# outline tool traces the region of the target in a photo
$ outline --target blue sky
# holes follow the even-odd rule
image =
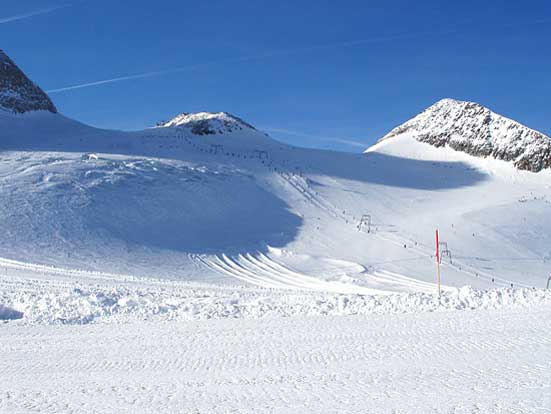
[[[360,152],[391,129],[445,96],[474,101],[551,135],[551,3],[547,1],[400,1],[241,1],[172,1],[118,0],[72,1],[3,0],[0,12],[0,45],[36,83],[48,91],[119,78],[132,78],[50,93],[59,110],[68,116],[99,127],[123,129],[141,129],[182,112],[227,111],[236,114],[276,138],[297,145]]]

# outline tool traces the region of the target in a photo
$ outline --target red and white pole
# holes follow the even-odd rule
[[[438,295],[440,298],[441,292],[441,285],[440,281],[441,277],[440,272],[440,263],[439,242],[439,233],[437,228],[436,231],[436,254],[437,274],[437,289]]]

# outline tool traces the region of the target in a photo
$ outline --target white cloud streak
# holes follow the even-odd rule
[[[238,57],[238,58],[209,62],[205,63],[162,70],[126,75],[90,82],[77,84],[59,88],[50,89],[45,92],[50,94],[86,88],[96,86],[132,80],[159,76],[196,70],[222,64],[234,63],[253,59],[250,57]]]
[[[119,82],[150,77],[157,76],[174,72],[174,70],[166,70],[162,71],[155,71],[133,75],[125,76],[102,80],[79,84],[60,88],[47,90],[46,92],[50,94],[79,89],[102,85],[106,84]]]
[[[16,15],[2,18],[0,16],[0,24],[4,24],[21,20],[29,18],[40,15],[47,14],[52,12],[70,6],[67,4],[63,5],[55,6],[52,7],[40,9],[26,13]]]
[[[365,149],[369,144],[353,139],[347,138],[333,137],[321,136],[313,134],[296,131],[283,128],[258,128],[265,132],[272,133],[295,136],[303,138],[314,139],[318,141],[332,142]]]

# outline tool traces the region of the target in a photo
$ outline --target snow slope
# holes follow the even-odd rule
[[[518,170],[512,163],[488,158],[479,158],[444,147],[439,148],[423,143],[406,133],[380,142],[363,155],[296,148],[282,144],[251,128],[216,129],[228,119],[223,113],[208,116],[213,134],[194,133],[192,125],[174,121],[178,125],[133,132],[98,130],[49,112],[0,115],[0,197],[0,257],[26,263],[180,281],[347,293],[425,292],[434,290],[434,230],[438,227],[452,255],[443,257],[443,284],[452,287],[544,287],[549,273],[551,214],[550,169],[536,174]],[[371,229],[357,227],[362,215],[371,215]]]

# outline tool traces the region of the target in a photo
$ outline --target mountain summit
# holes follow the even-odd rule
[[[241,119],[235,116],[225,112],[201,112],[197,113],[182,113],[171,120],[167,122],[163,122],[158,125],[160,127],[185,127],[190,128],[192,133],[196,135],[207,135],[222,134],[230,132],[246,130],[255,130],[255,128]]]
[[[517,122],[495,113],[480,104],[450,99],[443,99],[428,108],[420,114],[389,132],[380,141],[392,138],[404,134],[410,135],[419,141],[438,147],[448,146],[453,149],[479,157],[492,157],[500,160],[511,161],[518,169],[538,172],[543,169],[551,167],[551,138],[537,131],[531,129]]]
[[[47,94],[43,91],[27,77],[7,55],[0,49],[0,109],[18,113],[41,110],[57,113],[57,110]]]

